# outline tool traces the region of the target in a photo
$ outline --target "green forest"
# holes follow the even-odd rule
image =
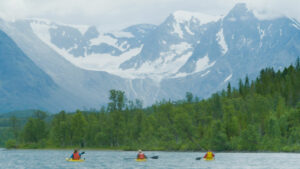
[[[259,76],[251,82],[248,77],[240,80],[234,89],[229,82],[227,88],[206,99],[200,99],[194,96],[192,92],[187,92],[184,100],[176,101],[164,100],[144,109],[140,100],[128,101],[123,91],[111,90],[108,105],[96,111],[78,111],[70,113],[62,111],[54,115],[50,115],[42,111],[35,111],[27,117],[13,115],[0,117],[0,144],[8,148],[83,148],[133,150],[141,149],[146,150],[203,151],[209,149],[216,151],[300,151],[300,62],[298,57],[296,64],[279,71],[268,68],[261,70]]]

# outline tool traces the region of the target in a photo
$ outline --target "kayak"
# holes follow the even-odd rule
[[[205,158],[203,159],[206,161],[212,161],[216,159],[213,158],[209,159]]]
[[[86,160],[83,159],[75,160],[71,158],[66,158],[66,161],[73,162],[84,162]]]
[[[148,160],[146,159],[136,159],[137,162],[146,162]]]

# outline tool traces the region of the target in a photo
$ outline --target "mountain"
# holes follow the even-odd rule
[[[0,30],[2,30],[10,37],[11,37],[20,48],[33,62],[37,66],[53,80],[55,84],[68,93],[72,94],[70,104],[67,103],[69,99],[60,100],[61,106],[57,105],[58,109],[53,109],[53,105],[49,105],[42,108],[42,110],[48,110],[46,111],[56,112],[63,109],[68,111],[72,111],[79,109],[100,108],[100,106],[105,105],[108,101],[110,89],[114,89],[126,91],[127,96],[130,98],[136,98],[138,92],[140,95],[139,99],[148,98],[148,100],[145,99],[144,103],[149,104],[155,101],[154,93],[149,92],[149,90],[153,91],[157,90],[156,84],[153,82],[145,80],[133,79],[124,79],[103,71],[96,71],[86,70],[76,66],[66,59],[50,46],[42,41],[33,31],[31,25],[33,21],[31,20],[22,20],[14,22],[6,22],[0,19]],[[28,108],[21,105],[12,107],[8,111],[28,109]],[[3,98],[3,104],[9,102],[9,98]],[[66,95],[62,92],[58,92],[62,98]],[[29,108],[31,105],[33,110],[35,109],[34,105],[28,103]],[[2,112],[6,112],[6,108],[0,111]],[[74,32],[80,31],[74,28]],[[46,21],[37,21],[41,23]],[[46,38],[48,34],[44,34]],[[51,102],[51,99],[46,101]]]
[[[185,96],[185,92],[189,91],[203,99],[215,92],[225,88],[229,81],[236,87],[239,78],[249,75],[250,80],[255,79],[261,69],[268,67],[272,67],[276,70],[295,62],[300,53],[300,24],[292,18],[284,17],[273,19],[263,19],[257,15],[244,4],[238,4],[224,16],[211,16],[199,13],[194,13],[183,11],[174,12],[160,25],[143,24],[139,25],[134,25],[117,32],[102,32],[93,26],[81,26],[69,25],[38,19],[29,19],[12,22],[0,21],[0,30],[6,33],[33,62],[38,67],[49,77],[58,88],[72,95],[76,104],[66,106],[65,110],[73,110],[75,105],[79,108],[96,108],[108,102],[108,92],[111,88],[125,91],[129,99],[141,99],[146,106],[163,99],[170,99],[174,100],[181,99]]]
[[[269,20],[262,20],[256,17],[252,11],[248,10],[245,4],[238,4],[224,17],[217,22],[205,26],[209,27],[199,38],[200,43],[196,45],[191,56],[184,66],[178,71],[184,75],[190,74],[196,70],[200,70],[200,72],[186,77],[174,79],[167,79],[163,82],[165,90],[173,91],[179,88],[170,88],[171,84],[176,83],[187,90],[200,94],[200,96],[208,97],[211,93],[225,88],[228,82],[233,83],[235,87],[239,79],[247,75],[252,79],[256,78],[260,70],[267,67],[272,67],[277,70],[295,62],[296,58],[300,56],[299,35],[300,31],[299,23],[292,19],[286,17]],[[185,94],[181,91],[181,95]]]
[[[32,108],[39,109],[45,109],[49,110],[56,111],[69,105],[73,107],[72,99],[72,95],[68,93],[63,90],[56,84],[54,82],[51,77],[33,63],[12,40],[2,31],[0,31],[0,99],[0,103],[1,111],[6,111],[15,110],[19,108],[24,109],[28,109]]]

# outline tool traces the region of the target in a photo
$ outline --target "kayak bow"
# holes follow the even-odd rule
[[[214,158],[209,158],[211,159],[204,158],[205,161],[214,161],[216,159]]]
[[[146,159],[136,159],[137,162],[146,162],[148,160]]]
[[[75,160],[71,158],[66,158],[66,161],[73,162],[84,162],[86,160],[83,159]]]

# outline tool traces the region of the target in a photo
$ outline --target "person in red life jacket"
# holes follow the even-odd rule
[[[82,154],[86,153],[84,152],[79,153],[77,149],[76,148],[70,158],[72,158],[74,160],[80,160]]]
[[[139,150],[137,155],[137,159],[146,159],[148,157],[141,151],[143,150]]]
[[[207,160],[213,160],[215,156],[211,150],[208,150],[208,151],[203,158]]]

